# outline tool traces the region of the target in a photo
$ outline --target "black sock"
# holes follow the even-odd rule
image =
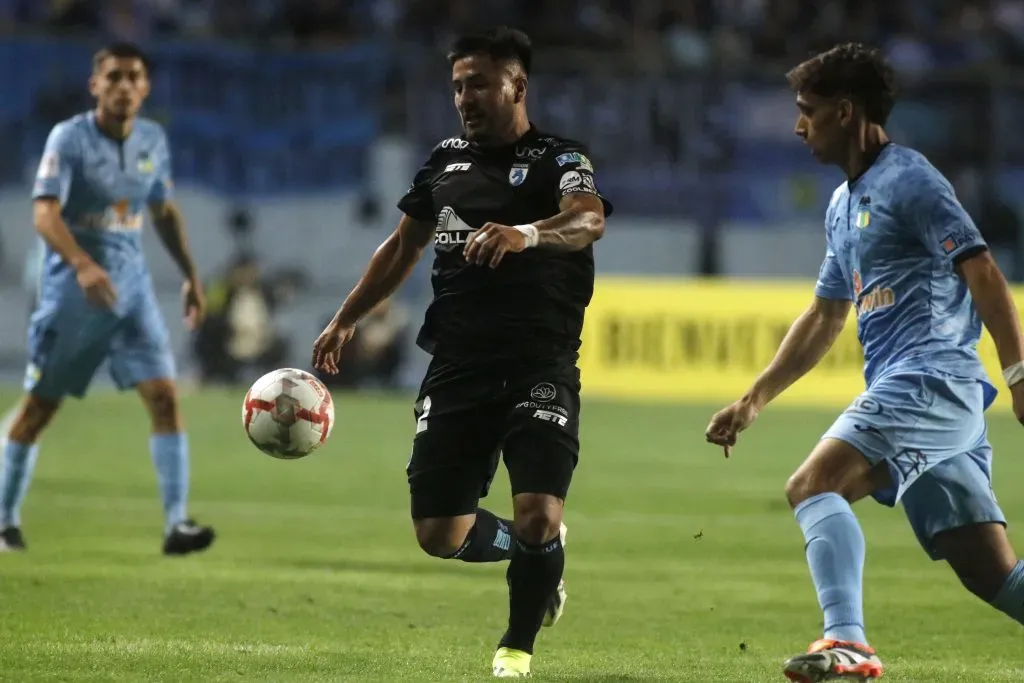
[[[464,562],[479,563],[504,561],[510,559],[516,540],[511,521],[499,518],[489,511],[479,508],[476,512],[476,520],[474,525],[467,535],[461,547],[446,559],[457,559]]]
[[[508,628],[499,645],[532,654],[535,639],[544,618],[547,608],[563,574],[565,556],[560,537],[540,546],[530,546],[518,541],[507,572],[510,608]]]

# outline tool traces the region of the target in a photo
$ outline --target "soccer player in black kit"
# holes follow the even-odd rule
[[[593,242],[602,236],[611,205],[599,195],[584,144],[536,130],[527,116],[526,101],[532,54],[529,39],[519,31],[503,28],[457,39],[449,53],[454,100],[465,134],[438,143],[398,205],[403,214],[394,233],[375,251],[366,272],[314,345],[314,366],[328,373],[335,372],[338,358],[361,317],[398,288],[432,240],[436,254],[431,277],[434,295],[416,342],[433,357],[415,405],[415,437],[407,470],[415,535],[423,550],[433,556],[470,562],[508,561],[509,620],[491,664],[494,677],[511,678],[529,675],[535,639],[542,625],[554,625],[565,607],[563,507],[579,452],[580,375],[577,364],[584,314],[594,287]],[[477,505],[488,489],[502,456],[509,474],[513,498],[514,520],[503,520]]]

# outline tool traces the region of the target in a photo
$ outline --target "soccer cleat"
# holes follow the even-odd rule
[[[192,520],[187,520],[174,526],[165,536],[163,546],[163,554],[168,555],[183,555],[204,550],[212,544],[215,538],[214,528],[201,526]]]
[[[510,678],[529,677],[532,655],[523,651],[504,647],[500,647],[495,653],[492,663],[493,676],[497,678]]]
[[[559,583],[555,592],[550,599],[542,624],[545,627],[552,627],[558,622],[564,611],[567,598],[567,593],[565,589],[565,582],[563,578]],[[567,527],[563,522],[560,527],[560,538],[563,549],[566,545]]]
[[[20,528],[9,526],[0,531],[0,552],[17,551],[24,551],[27,547],[22,533]]]
[[[815,683],[834,680],[859,681],[876,679],[882,676],[884,671],[883,665],[873,649],[866,645],[827,639],[821,639],[811,644],[807,653],[792,657],[784,664],[784,673],[790,680],[799,683]]]

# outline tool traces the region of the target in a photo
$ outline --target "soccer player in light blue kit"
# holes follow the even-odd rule
[[[748,427],[765,405],[816,365],[837,338],[853,306],[864,351],[866,391],[838,418],[789,481],[785,492],[806,540],[806,557],[824,616],[824,637],[784,664],[786,677],[801,682],[872,679],[882,675],[883,667],[865,635],[861,590],[866,543],[851,504],[869,495],[889,507],[901,500],[910,524],[929,557],[946,561],[969,591],[1024,624],[1024,562],[1019,561],[1007,537],[1004,518],[991,489],[992,451],[987,439],[984,412],[997,394],[975,351],[984,323],[994,340],[1018,420],[1024,420],[1024,343],[1010,292],[975,225],[958,202],[949,183],[920,153],[890,142],[883,128],[895,101],[894,73],[877,52],[856,44],[840,45],[796,67],[788,75],[800,111],[795,130],[821,162],[839,166],[848,178],[834,193],[826,213],[827,250],[810,307],[793,325],[772,362],[742,398],[713,416],[706,433],[707,441],[724,446],[727,458],[739,432]]]
[[[205,549],[214,541],[214,530],[197,524],[187,517],[188,451],[176,394],[175,369],[166,326],[161,316],[142,249],[143,209],[148,206],[155,229],[186,278],[183,293],[187,322],[194,326],[203,315],[204,301],[201,286],[188,248],[181,215],[173,203],[169,150],[162,126],[137,115],[149,91],[148,60],[135,45],[117,44],[97,52],[89,87],[97,102],[95,110],[56,124],[48,138],[33,190],[35,227],[47,245],[38,300],[28,328],[29,360],[25,383],[26,396],[7,436],[0,480],[0,550],[24,550],[20,511],[37,456],[37,440],[66,396],[83,397],[97,369],[106,359],[114,382],[120,389],[136,388],[153,422],[150,447],[158,478],[166,521],[162,552],[173,556]]]

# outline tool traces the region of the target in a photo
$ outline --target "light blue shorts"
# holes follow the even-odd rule
[[[107,360],[111,377],[118,389],[132,388],[146,380],[175,377],[175,366],[167,329],[151,286],[143,286],[131,291],[121,291],[118,305],[114,311],[101,309],[87,302],[78,284],[72,281],[59,287],[59,295],[42,299],[31,317],[28,332],[29,359],[24,384],[25,390],[36,396],[57,400],[69,395],[80,398],[84,396],[98,368]]]
[[[887,462],[894,485],[872,494],[877,501],[890,507],[901,501],[917,539],[933,559],[941,559],[932,542],[937,533],[969,525],[992,522],[1006,524],[1005,518],[995,498],[991,483],[992,450],[988,440],[984,412],[987,406],[986,386],[979,380],[923,373],[888,376],[875,381],[835,422],[823,437],[841,440],[856,448],[873,464]]]

